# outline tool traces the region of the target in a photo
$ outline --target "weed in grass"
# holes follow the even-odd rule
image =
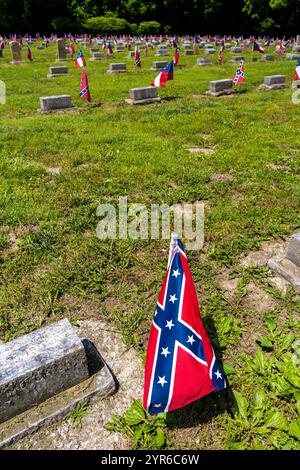
[[[83,401],[85,402],[79,403],[77,404],[74,409],[71,410],[70,414],[70,418],[72,422],[76,425],[77,429],[81,430],[82,428],[82,420],[84,416],[90,413],[90,409],[88,401]]]

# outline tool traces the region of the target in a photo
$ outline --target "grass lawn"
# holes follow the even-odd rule
[[[300,374],[292,360],[291,345],[299,333],[300,301],[291,288],[283,295],[266,281],[268,268],[242,268],[238,263],[241,256],[259,249],[263,241],[283,239],[300,227],[300,158],[300,107],[291,102],[292,89],[263,92],[257,89],[265,75],[285,74],[290,85],[296,62],[277,58],[275,62],[251,61],[251,53],[246,54],[244,93],[214,99],[204,94],[211,80],[232,77],[237,65],[226,63],[222,66],[196,67],[196,57],[181,57],[174,81],[158,91],[164,102],[142,107],[130,107],[124,103],[130,88],[150,85],[157,73],[150,70],[154,52],[147,58],[141,57],[142,69],[135,69],[134,60],[125,58],[126,53],[115,54],[115,62],[127,62],[128,74],[107,75],[108,61],[88,62],[87,69],[93,106],[79,99],[80,71],[69,62],[69,75],[47,80],[48,66],[55,65],[56,51],[54,45],[42,51],[32,48],[34,63],[28,63],[23,50],[23,65],[11,66],[8,46],[0,60],[0,77],[7,87],[7,104],[0,106],[0,338],[5,341],[66,316],[75,324],[79,319],[77,305],[86,306],[86,318],[105,318],[123,333],[125,343],[136,348],[144,355],[151,319],[166,268],[168,241],[102,241],[96,237],[96,208],[100,203],[111,202],[117,205],[119,196],[128,196],[128,202],[167,204],[201,201],[205,202],[205,245],[202,251],[187,253],[201,303],[204,322],[227,371],[231,390],[209,396],[183,410],[172,413],[173,421],[166,432],[168,448],[254,448],[300,449]],[[70,94],[77,110],[63,114],[58,113],[38,115],[39,96]],[[261,286],[274,300],[273,308],[263,314],[243,302],[250,282]],[[232,278],[239,277],[236,296],[229,301],[218,281],[218,275],[226,269]],[[243,338],[259,328],[260,346],[254,338],[246,352],[240,345]],[[196,147],[206,150],[192,155],[186,148]],[[225,51],[224,61],[232,56]],[[237,403],[232,406],[233,393]]]

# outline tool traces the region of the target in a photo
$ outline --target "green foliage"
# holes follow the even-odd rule
[[[89,401],[85,401],[77,404],[74,409],[70,411],[70,417],[71,421],[75,424],[78,429],[81,430],[82,428],[82,420],[84,416],[90,413]]]
[[[144,410],[141,400],[134,400],[131,406],[126,411],[125,416],[116,415],[112,415],[112,422],[108,423],[103,427],[109,431],[114,431],[123,433],[131,439],[133,449],[162,449],[166,444],[166,437],[164,429],[167,427],[167,418],[166,413],[160,413],[152,417]]]
[[[161,30],[161,26],[159,22],[155,21],[144,21],[140,23],[139,28],[139,33],[143,35],[146,34],[154,34],[152,35],[158,34]]]
[[[127,33],[127,34],[131,32],[131,27],[129,23],[124,19],[118,18],[114,16],[108,15],[110,16],[106,16],[96,17],[90,18],[85,21],[84,26],[85,30],[93,34],[109,34],[113,33],[116,34]]]
[[[227,449],[267,449],[271,448],[282,449],[299,449],[299,407],[300,373],[294,357],[290,351],[292,337],[286,343],[286,335],[282,330],[277,332],[276,337],[274,332],[276,328],[275,323],[267,320],[269,330],[274,334],[273,345],[274,352],[271,356],[258,349],[253,360],[248,354],[243,357],[245,361],[242,370],[234,373],[241,379],[246,376],[248,382],[252,381],[254,385],[253,396],[248,398],[239,391],[234,390],[234,402],[232,410],[234,417],[229,418],[227,434]],[[246,390],[245,383],[241,384],[241,388]],[[284,399],[288,399],[288,406]],[[294,416],[297,411],[298,417]],[[285,348],[289,351],[284,352]]]
[[[297,21],[299,17],[299,0],[243,0],[234,0],[233,4],[227,0],[195,0],[191,2],[168,0],[162,2],[150,0],[116,0],[112,2],[108,0],[50,0],[46,2],[42,0],[23,0],[15,3],[10,0],[0,0],[0,30],[8,33],[14,31],[25,31],[47,33],[52,29],[61,34],[71,31],[75,33],[84,30],[83,23],[91,28],[89,32],[107,32],[107,28],[111,25],[110,33],[116,33],[131,32],[129,24],[133,24],[132,31],[137,32],[135,25],[141,24],[141,31],[146,34],[160,32],[187,33],[193,34],[202,31],[212,34],[218,33],[222,34],[230,32],[236,34],[243,34],[247,31],[264,32],[275,34],[279,31],[285,34],[297,34]],[[117,21],[113,22],[106,20],[89,22],[88,19],[108,17],[114,14]],[[143,23],[153,23],[148,28]],[[160,23],[162,27],[153,26]]]
[[[63,35],[66,31],[73,31],[71,32],[76,33],[81,30],[80,29],[79,24],[74,18],[58,17],[59,18],[54,18],[51,22],[51,27],[53,31],[59,35]]]

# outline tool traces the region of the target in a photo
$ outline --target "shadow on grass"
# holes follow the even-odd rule
[[[172,411],[167,415],[168,425],[170,429],[179,428],[189,428],[198,426],[202,424],[208,423],[215,417],[226,412],[232,416],[232,409],[235,404],[235,399],[230,387],[230,383],[226,374],[224,374],[227,385],[227,388],[221,391],[211,393],[188,405],[180,409]],[[223,369],[223,364],[221,347],[218,339],[214,321],[212,317],[209,314],[205,319],[205,327],[213,346],[217,359]]]
[[[166,96],[162,98],[162,101],[173,101],[179,99],[179,96]]]

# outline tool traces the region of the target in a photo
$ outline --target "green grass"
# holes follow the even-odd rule
[[[94,302],[99,318],[105,318],[123,333],[125,343],[144,353],[154,307],[166,267],[167,241],[100,241],[96,236],[96,207],[103,202],[118,204],[118,196],[128,196],[129,202],[168,204],[199,201],[205,201],[205,246],[201,252],[187,253],[201,302],[203,319],[217,350],[227,364],[230,384],[239,398],[240,408],[234,408],[232,392],[210,396],[174,414],[175,422],[169,429],[167,444],[170,448],[297,448],[297,444],[296,403],[299,398],[299,384],[287,381],[287,391],[282,394],[275,386],[278,377],[291,375],[290,350],[281,350],[284,336],[299,335],[299,298],[290,290],[285,298],[267,284],[265,270],[242,270],[237,297],[230,303],[216,280],[219,271],[227,266],[234,274],[240,255],[259,248],[262,241],[286,237],[300,226],[299,107],[291,102],[292,89],[268,92],[256,90],[265,75],[284,73],[290,83],[296,62],[277,59],[274,63],[250,62],[251,54],[246,55],[244,93],[217,99],[204,95],[210,80],[232,77],[237,65],[195,67],[196,57],[181,57],[174,81],[158,94],[164,99],[162,103],[143,107],[129,107],[124,102],[130,88],[149,85],[156,73],[149,70],[154,57],[142,58],[142,70],[137,70],[125,54],[115,54],[115,61],[127,63],[128,74],[107,75],[108,61],[88,62],[87,70],[94,107],[79,99],[80,71],[69,62],[69,76],[47,80],[48,67],[55,64],[55,46],[42,51],[33,50],[34,62],[21,65],[11,66],[8,47],[0,63],[0,78],[7,86],[7,105],[0,105],[0,287],[0,336],[5,341],[66,316],[75,323],[79,315],[68,299],[81,303]],[[277,337],[266,328],[258,335],[268,337],[261,345],[268,344],[266,370],[253,367],[254,353],[239,350],[241,338],[256,326],[258,312],[248,308],[244,300],[250,280],[268,289],[276,303],[276,309],[270,313],[276,324]],[[71,94],[74,105],[80,109],[74,113],[38,115],[39,96]],[[253,423],[253,414],[258,406],[257,389],[262,389],[268,400],[268,410],[279,409],[287,420],[272,433],[258,434],[257,427],[275,430],[267,424],[267,409],[260,421]],[[184,149],[191,147],[215,147],[214,153],[193,155]],[[216,173],[233,175],[233,181],[212,181],[211,176]],[[50,174],[46,168],[60,167],[60,174]],[[262,350],[254,341],[255,350]],[[227,51],[224,60],[231,58]]]

